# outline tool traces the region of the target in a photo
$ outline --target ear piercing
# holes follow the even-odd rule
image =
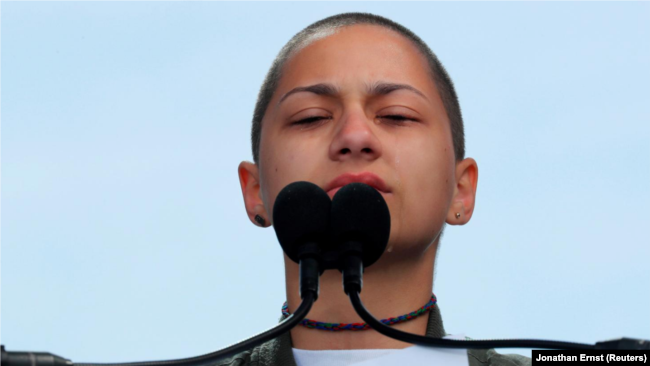
[[[461,214],[457,212],[455,215],[457,219],[460,218]]]
[[[260,226],[264,227],[266,224],[266,223],[265,219],[260,216],[261,215],[256,215],[254,219]]]

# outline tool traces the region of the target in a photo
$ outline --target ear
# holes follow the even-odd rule
[[[456,186],[454,189],[454,194],[447,216],[446,223],[453,225],[464,225],[471,219],[474,208],[476,195],[478,176],[478,169],[476,161],[471,158],[467,158],[456,164]]]
[[[259,169],[256,164],[244,161],[239,164],[238,171],[239,178],[247,214],[252,223],[258,226],[265,227],[270,226],[270,220],[261,197],[259,175]],[[265,220],[263,223],[259,222],[254,218],[258,215]]]

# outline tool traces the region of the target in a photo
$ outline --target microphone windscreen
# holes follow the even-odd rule
[[[361,242],[363,249],[362,259],[365,268],[377,261],[385,251],[390,234],[390,212],[382,195],[375,189],[363,183],[352,183],[340,188],[333,198],[331,216],[332,234],[334,242],[341,243],[348,241],[356,241]]]
[[[321,248],[325,248],[329,243],[329,235],[331,200],[325,191],[315,184],[303,181],[288,184],[277,196],[273,210],[273,224],[278,240],[284,251],[292,261],[299,263],[300,247],[306,243],[315,243]]]

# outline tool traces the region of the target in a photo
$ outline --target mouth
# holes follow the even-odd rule
[[[391,193],[391,190],[381,178],[374,174],[369,172],[364,172],[360,173],[346,173],[339,176],[327,184],[324,189],[331,199],[335,195],[338,190],[344,186],[351,183],[364,183],[374,188],[383,195]]]

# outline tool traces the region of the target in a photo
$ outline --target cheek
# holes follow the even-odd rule
[[[289,184],[298,181],[309,181],[314,182],[314,172],[317,168],[317,164],[313,161],[314,147],[298,142],[285,140],[280,143],[273,144],[273,143],[263,145],[260,150],[260,175],[262,199],[266,210],[271,216],[275,199],[281,190]]]
[[[265,157],[260,159],[260,190],[264,206],[271,219],[274,203],[277,196],[284,187],[293,181],[288,172],[286,161],[286,159],[278,158],[282,156],[279,152],[274,150],[272,153],[270,152],[262,156]]]
[[[409,242],[429,242],[434,239],[444,223],[453,192],[453,157],[449,154],[450,148],[442,146],[432,151],[431,144],[427,144],[426,147],[420,147],[418,151],[427,151],[421,149],[428,148],[431,154],[411,154],[411,158],[402,160],[398,168],[402,183],[402,191],[396,203],[398,212],[394,215],[395,228],[399,230],[403,240]]]
[[[420,164],[412,170],[411,177],[408,181],[409,185],[407,194],[405,198],[409,206],[413,208],[418,217],[427,217],[430,219],[432,215],[445,210],[448,193],[448,175],[444,166],[438,159],[420,159]]]

